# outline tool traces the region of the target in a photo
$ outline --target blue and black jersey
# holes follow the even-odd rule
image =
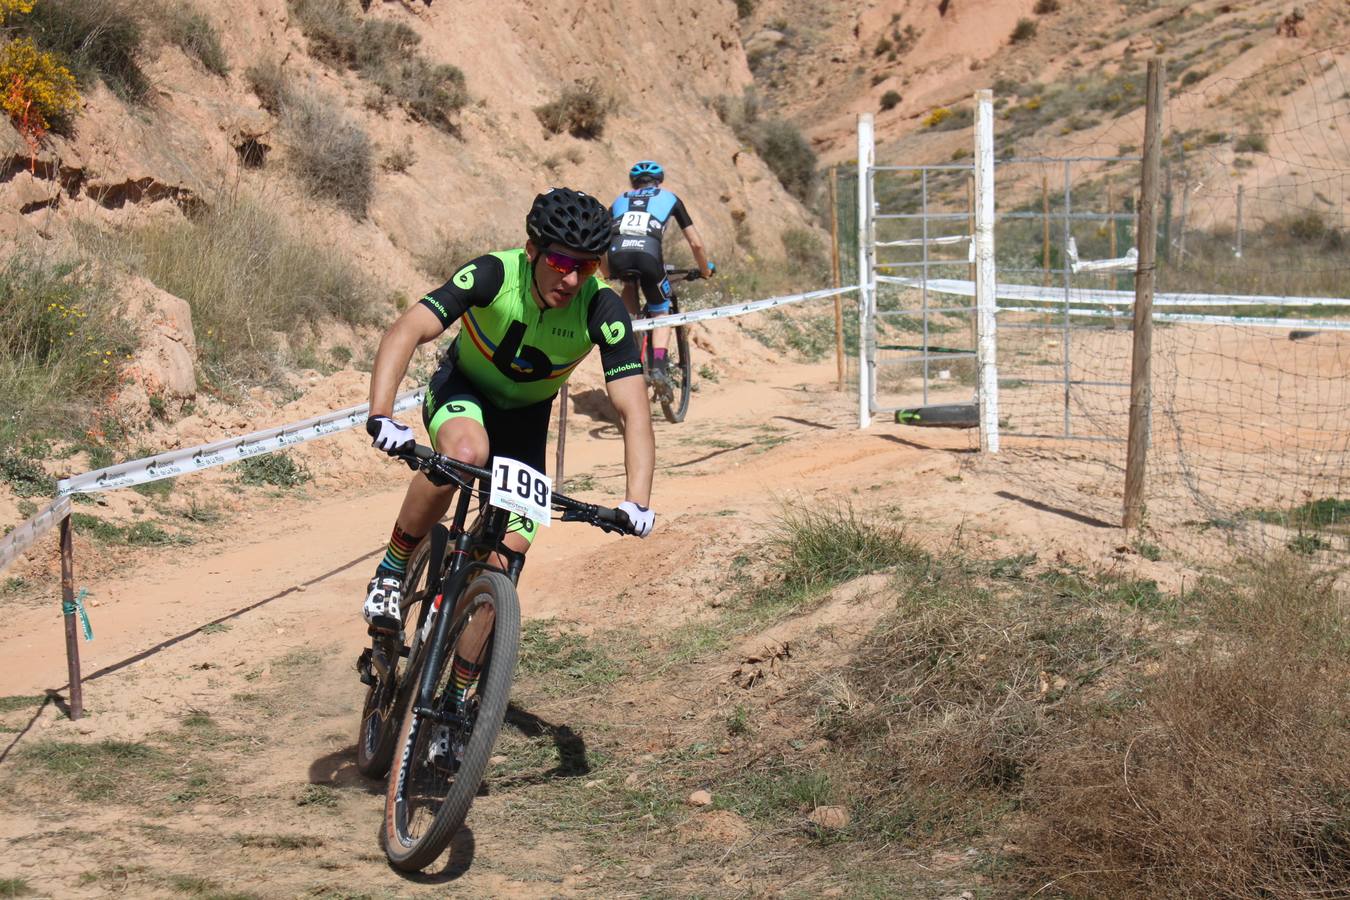
[[[610,209],[614,224],[614,233],[611,245],[611,253],[623,250],[636,250],[654,255],[659,259],[662,257],[661,242],[667,226],[672,219],[683,228],[688,228],[692,221],[682,201],[672,192],[655,186],[625,192],[616,198]]]

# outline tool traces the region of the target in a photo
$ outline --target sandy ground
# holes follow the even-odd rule
[[[0,713],[1,877],[21,877],[42,896],[181,895],[192,877],[262,896],[408,896],[441,891],[446,880],[478,895],[611,895],[599,875],[573,869],[586,861],[574,837],[518,815],[520,800],[510,789],[480,799],[469,816],[475,850],[430,881],[405,879],[387,868],[375,838],[383,787],[356,774],[353,745],[363,690],[351,665],[367,639],[358,613],[362,594],[402,496],[403,471],[379,464],[354,483],[305,492],[250,495],[216,527],[216,539],[173,550],[141,551],[91,563],[95,641],[81,644],[86,718],[70,722],[52,701]],[[1125,550],[1120,530],[1011,486],[1006,461],[979,461],[973,433],[908,428],[880,421],[866,432],[856,430],[856,397],[836,391],[832,362],[756,366],[701,384],[683,425],[658,424],[657,531],[645,542],[557,522],[536,542],[520,584],[526,619],[552,618],[585,632],[626,628],[650,644],[682,625],[707,616],[728,576],[752,556],[785,503],[815,507],[842,502],[898,522],[932,548],[992,557],[1027,551],[1091,569],[1121,568],[1174,585],[1186,571],[1170,562],[1151,563]],[[31,749],[48,741],[169,740],[193,714],[208,715],[223,738],[207,746],[182,742],[178,769],[226,761],[217,789],[155,804],[142,797],[79,803],[60,785],[35,783]],[[621,705],[602,734],[628,749],[678,745],[682,722],[725,700],[727,671],[755,646],[783,640],[801,623],[779,626],[695,667],[696,679],[680,667],[589,699]],[[62,620],[49,594],[5,600],[6,695],[66,694]],[[571,416],[566,473],[582,498],[615,504],[622,488],[621,442],[614,427],[595,417]],[[724,818],[689,825],[733,842],[745,824]],[[774,886],[763,872],[717,889],[731,895]],[[872,613],[852,605],[821,614],[863,628]],[[321,812],[301,804],[314,785],[335,793]],[[298,830],[313,839],[302,848],[269,837]],[[551,716],[582,715],[544,705],[531,712]]]

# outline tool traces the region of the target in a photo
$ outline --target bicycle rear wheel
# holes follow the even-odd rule
[[[391,650],[402,643],[396,639],[390,639],[386,674],[382,676],[372,668],[373,679],[364,701],[357,743],[357,768],[364,775],[380,779],[387,774],[393,755],[404,703],[409,692],[407,688],[408,675],[415,672],[411,653],[407,658]],[[405,625],[405,634],[416,635],[416,624],[426,615],[423,611],[437,591],[439,579],[430,574],[439,571],[439,565],[431,565],[435,553],[443,554],[446,546],[445,527],[438,524],[416,547],[409,559],[405,577],[401,617]]]
[[[661,401],[662,411],[669,422],[675,424],[683,421],[688,409],[692,387],[692,368],[689,338],[687,325],[674,326],[675,344],[667,350],[668,366],[667,373],[671,388],[670,398],[663,397]],[[672,297],[671,314],[679,312],[678,299]]]
[[[441,854],[463,822],[479,786],[505,715],[519,649],[520,614],[515,585],[502,573],[486,571],[465,587],[466,608],[451,626],[435,678],[435,689],[429,708],[419,711],[416,701],[408,704],[399,734],[397,767],[388,782],[382,842],[391,864],[403,871],[416,871],[428,866]],[[484,667],[462,710],[455,702],[450,679],[454,650],[470,618],[490,606],[496,615],[483,660]],[[463,755],[456,765],[454,750],[447,757],[432,753],[442,727],[449,729],[449,747],[463,746]]]

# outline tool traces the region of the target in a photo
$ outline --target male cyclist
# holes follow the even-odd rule
[[[629,173],[631,189],[617,197],[610,209],[614,224],[614,233],[609,248],[607,270],[611,278],[623,278],[623,301],[631,316],[638,316],[637,293],[634,274],[646,300],[646,315],[656,316],[668,313],[671,300],[671,287],[664,269],[662,241],[666,227],[672,218],[679,224],[701,274],[711,277],[715,267],[707,259],[703,242],[682,201],[672,192],[659,187],[664,179],[664,170],[658,163],[648,160],[634,164]],[[668,384],[666,351],[668,328],[653,329],[651,344],[653,353],[649,363],[654,378],[663,384]]]
[[[476,257],[397,319],[382,338],[372,368],[369,431],[375,447],[393,455],[414,443],[413,429],[391,418],[396,390],[418,345],[435,339],[457,320],[462,325],[428,384],[422,415],[431,443],[441,454],[483,467],[491,455],[515,458],[542,472],[545,468],[547,430],[554,396],[594,346],[599,346],[608,396],[622,419],[627,498],[620,505],[639,536],[646,537],[654,527],[654,514],[648,507],[654,464],[654,442],[645,387],[638,352],[629,316],[618,296],[595,275],[609,242],[612,224],[604,204],[587,194],[559,187],[536,196],[526,219],[525,247]],[[419,472],[412,478],[384,557],[369,585],[362,612],[373,632],[399,633],[402,580],[412,549],[450,507],[454,487],[437,487]],[[523,519],[514,524],[504,543],[513,552],[525,553],[535,532],[535,524]],[[477,659],[454,660],[456,687],[463,690],[477,677]]]

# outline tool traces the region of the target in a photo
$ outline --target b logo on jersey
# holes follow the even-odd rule
[[[469,264],[457,272],[452,279],[453,283],[458,287],[464,290],[471,290],[474,284],[474,278],[473,273],[476,268],[476,264]]]
[[[613,323],[602,323],[601,328],[602,334],[606,342],[611,345],[615,345],[622,340],[626,333],[626,328],[622,322],[615,322]]]
[[[514,321],[508,328],[492,356],[492,360],[497,369],[508,378],[519,383],[537,381],[550,377],[553,368],[551,360],[544,352],[535,347],[522,344],[527,325],[519,321]]]

